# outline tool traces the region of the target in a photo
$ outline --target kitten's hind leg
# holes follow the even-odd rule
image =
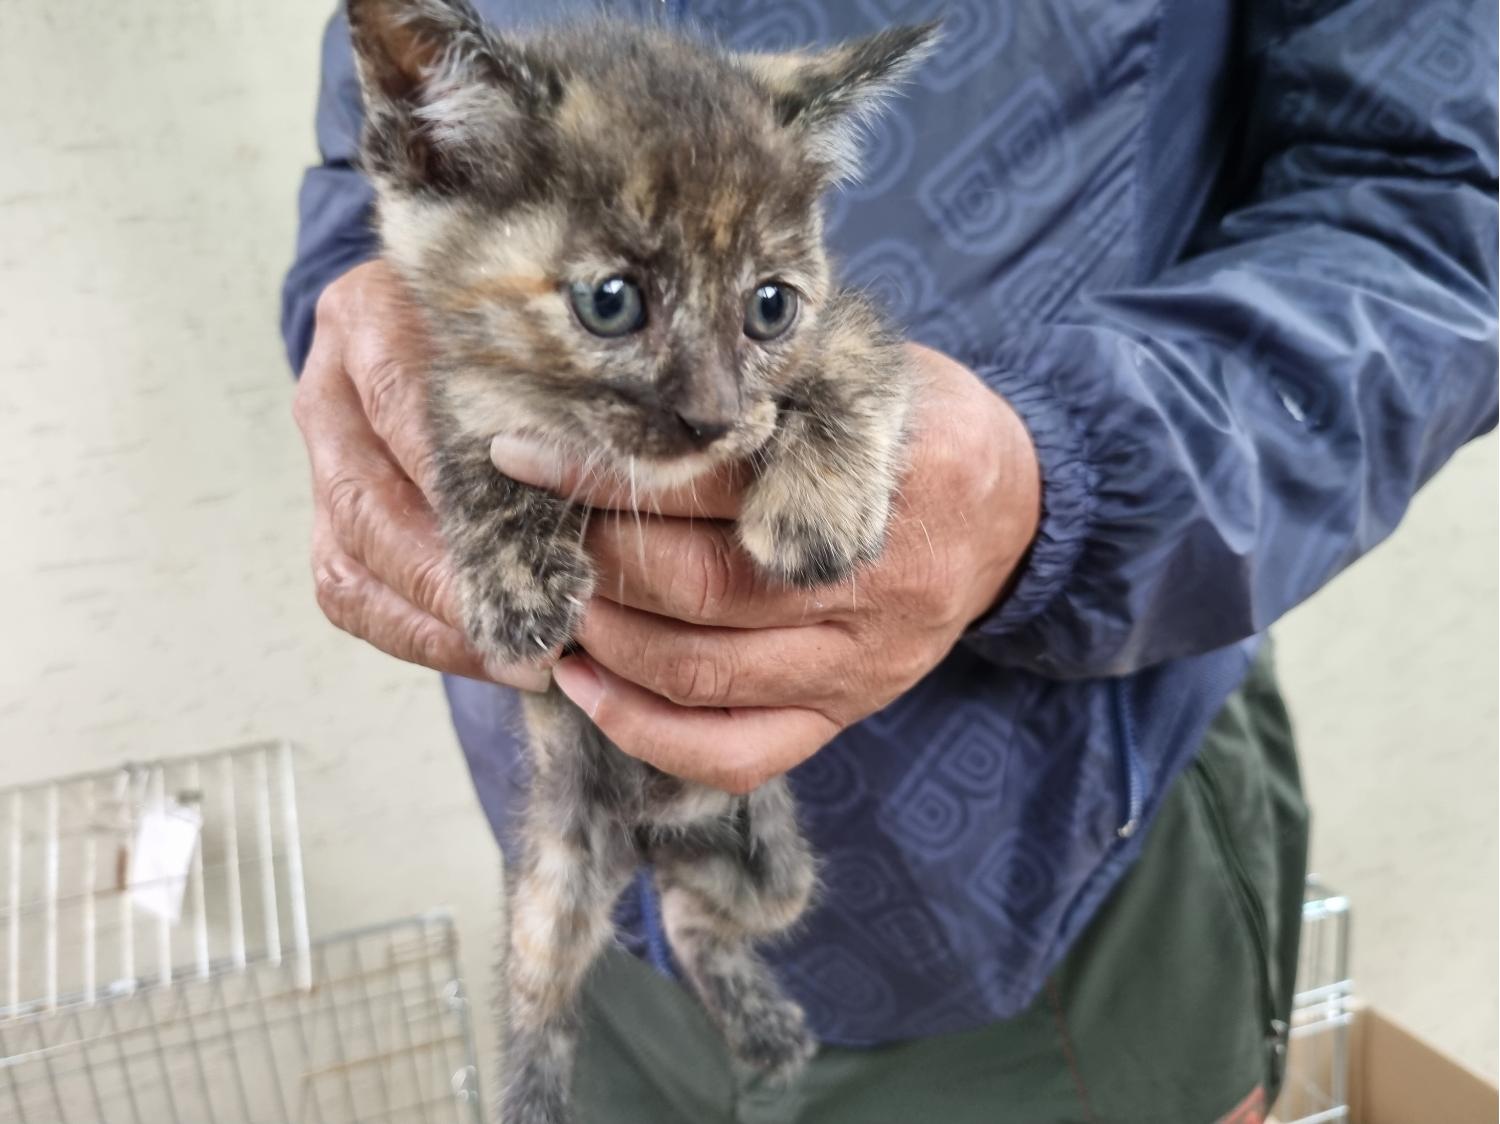
[[[678,844],[666,844],[653,851],[665,927],[676,956],[708,1010],[721,1027],[732,1054],[745,1065],[781,1081],[793,1076],[817,1050],[799,1006],[785,995],[752,942],[786,931],[801,916],[813,894],[816,878],[813,856],[796,825],[791,796],[780,778],[747,797],[739,821],[707,835],[691,833]]]
[[[565,1124],[580,1026],[576,1000],[585,977],[613,936],[613,904],[640,863],[634,839],[576,774],[597,748],[599,735],[555,689],[544,698],[528,700],[527,712],[536,768],[521,838],[521,852],[508,871],[507,945],[502,964],[504,1018],[500,1120],[505,1124]]]

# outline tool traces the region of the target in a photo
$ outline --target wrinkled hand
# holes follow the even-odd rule
[[[692,487],[642,498],[633,512],[628,491],[601,481],[581,481],[575,466],[556,463],[546,451],[516,438],[496,438],[493,459],[506,474],[599,508],[589,523],[587,547],[598,563],[597,594],[588,606],[578,639],[586,654],[565,658],[554,668],[554,680],[622,750],[670,773],[741,794],[801,763],[848,726],[877,711],[911,687],[946,656],[964,630],[994,605],[1031,544],[1039,520],[1040,482],[1034,447],[1017,414],[966,368],[939,353],[912,345],[919,382],[910,462],[881,559],[844,584],[810,591],[782,587],[758,575],[735,541],[731,522],[739,509],[742,482],[728,477],[699,480]]]
[[[316,335],[294,399],[294,415],[305,440],[311,465],[314,505],[312,555],[318,603],[333,624],[396,657],[443,671],[538,691],[547,687],[549,673],[536,667],[485,667],[463,635],[452,566],[428,497],[433,494],[433,461],[426,435],[425,362],[429,346],[423,325],[404,299],[401,283],[385,263],[375,262],[356,267],[331,284],[318,302]]]

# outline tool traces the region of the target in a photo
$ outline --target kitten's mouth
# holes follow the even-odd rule
[[[692,429],[694,422],[675,415],[668,419],[658,410],[646,416],[612,418],[580,452],[603,471],[641,492],[684,487],[704,476],[751,457],[770,438],[775,428],[778,407],[770,399],[756,403],[731,421]]]

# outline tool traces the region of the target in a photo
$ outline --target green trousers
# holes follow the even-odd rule
[[[715,1029],[691,994],[621,951],[611,952],[591,977],[584,996],[585,1034],[580,1050],[574,1097],[578,1124],[1202,1124],[1259,1121],[1272,1103],[1281,1078],[1282,1039],[1294,978],[1306,857],[1307,823],[1290,729],[1266,656],[1215,721],[1199,756],[1168,793],[1139,858],[1028,1011],[983,1029],[860,1050],[824,1048],[794,1085],[776,1088],[734,1072]]]

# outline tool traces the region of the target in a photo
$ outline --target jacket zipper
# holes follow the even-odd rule
[[[1128,677],[1110,680],[1111,701],[1116,730],[1121,771],[1126,791],[1126,804],[1123,822],[1116,830],[1117,836],[1124,841],[1132,838],[1140,828],[1144,811],[1146,779],[1139,751],[1139,741],[1127,691]],[[1216,675],[1210,685],[1216,689],[1223,685],[1226,694],[1243,680],[1246,666],[1253,655],[1253,650],[1246,658],[1245,663],[1238,663],[1222,676]]]
[[[1234,893],[1251,934],[1261,1009],[1261,1023],[1264,1028],[1275,1082],[1280,1082],[1284,1066],[1289,1029],[1285,1023],[1275,1017],[1275,1000],[1269,973],[1270,941],[1264,907],[1242,862],[1229,830],[1225,813],[1226,801],[1211,765],[1200,755],[1190,768],[1199,781],[1211,826],[1229,870]]]
[[[1123,822],[1116,830],[1117,836],[1123,840],[1132,838],[1138,830],[1143,812],[1145,783],[1139,757],[1136,731],[1125,690],[1125,679],[1116,679],[1111,682],[1112,701],[1117,730],[1116,743],[1119,747],[1120,761],[1126,792],[1126,808]]]

